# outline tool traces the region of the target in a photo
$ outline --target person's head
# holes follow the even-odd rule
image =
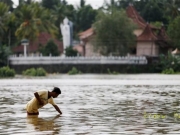
[[[58,87],[54,87],[52,91],[52,97],[54,98],[58,97],[59,94],[61,94],[61,91]]]

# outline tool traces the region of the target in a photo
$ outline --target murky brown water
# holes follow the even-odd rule
[[[88,75],[68,76],[68,75],[52,76],[52,75],[45,78],[27,78],[17,77],[13,79],[0,79],[0,134],[15,134],[30,135],[43,134],[80,135],[86,135],[84,134],[95,135],[99,134],[106,135],[112,134],[125,135],[134,135],[138,134],[153,135],[170,134],[168,135],[176,134],[180,134],[180,100],[180,75],[120,75],[116,76],[100,75]],[[59,118],[54,108],[50,105],[45,106],[42,110],[41,108],[39,117],[27,117],[26,112],[24,109],[25,104],[32,98],[35,91],[42,88],[52,89],[53,86],[61,87],[62,93],[55,101],[64,114]]]

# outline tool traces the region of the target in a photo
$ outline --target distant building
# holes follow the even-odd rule
[[[145,22],[145,21],[139,14],[135,9],[133,5],[129,5],[126,10],[126,12],[129,18],[131,18],[136,25],[137,23],[138,29],[135,30],[134,33],[135,34],[137,38],[136,51],[136,55],[139,56],[143,55],[148,56],[157,56],[162,53],[166,54],[168,51],[170,47],[170,44],[169,46],[167,41],[169,40],[169,39],[167,35],[163,26],[160,29],[153,26]]]
[[[139,14],[136,10],[133,5],[129,5],[126,10],[127,16],[133,20],[133,21],[138,27],[133,33],[135,34],[137,38],[136,41],[135,55],[140,56],[157,56],[161,53],[165,54],[169,51],[170,47],[167,42],[169,38],[168,37],[163,26],[161,27],[163,28],[157,28],[145,22],[145,21]],[[83,50],[84,51],[80,53],[84,56],[95,56],[100,55],[93,50],[93,46],[91,42],[90,42],[95,34],[95,30],[92,28],[89,29],[79,34],[79,39],[81,40],[82,44],[75,47],[81,50]],[[80,49],[79,48],[83,47]]]
[[[59,49],[60,54],[63,53],[63,43],[56,39],[52,38],[52,36],[50,34],[46,33],[42,32],[44,33],[40,33],[39,37],[34,41],[32,42],[31,40],[28,46],[27,47],[27,52],[29,56],[35,55],[33,56],[40,55],[39,48],[45,46],[50,39],[52,39],[57,46],[58,46],[58,51]],[[14,47],[12,50],[14,54],[18,55],[22,55],[24,52],[24,50],[22,49],[24,49],[22,45],[21,45]]]

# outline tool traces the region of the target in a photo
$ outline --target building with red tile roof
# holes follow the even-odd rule
[[[59,49],[60,55],[63,51],[63,44],[62,42],[58,40],[53,38],[50,34],[43,32],[44,33],[40,33],[39,38],[38,36],[37,40],[33,41],[30,41],[28,46],[27,47],[27,51],[29,55],[33,54],[37,54],[38,56],[39,52],[39,48],[42,46],[45,46],[47,42],[48,42],[51,38],[58,47],[58,51]],[[11,50],[16,54],[23,54],[24,52],[24,47],[23,45],[19,45],[15,47]]]
[[[157,56],[161,53],[167,53],[170,46],[167,41],[169,40],[169,39],[165,31],[164,27],[160,28],[157,28],[145,22],[145,20],[141,17],[132,4],[130,4],[126,9],[126,13],[128,17],[132,19],[133,21],[138,27],[133,33],[135,34],[137,38],[136,41],[137,41],[136,48],[136,55],[139,56],[145,55],[146,56]],[[83,41],[83,46],[85,51],[84,56],[89,56],[89,54],[93,54],[92,52],[95,52],[92,50],[87,50],[93,48],[89,41],[90,41],[93,36],[94,34],[95,36],[95,30],[92,29],[94,28],[91,28],[79,34],[79,36],[80,40]],[[87,53],[88,51],[89,53],[88,55]],[[91,47],[91,48],[89,47],[90,45]]]
[[[135,9],[133,5],[131,4],[127,7],[126,12],[127,16],[133,20],[133,21],[139,28],[144,29],[146,26],[146,22],[139,14]]]

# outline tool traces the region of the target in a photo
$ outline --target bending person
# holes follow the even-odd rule
[[[49,92],[48,90],[41,90],[34,93],[34,97],[28,102],[26,106],[27,114],[30,115],[38,115],[39,113],[38,109],[43,107],[45,105],[49,103],[53,105],[53,106],[56,110],[58,112],[61,114],[62,114],[61,110],[59,108],[54,102],[53,98],[59,97],[58,96],[60,93],[61,95],[61,90],[57,87],[53,87],[55,88],[51,91],[53,92]]]

